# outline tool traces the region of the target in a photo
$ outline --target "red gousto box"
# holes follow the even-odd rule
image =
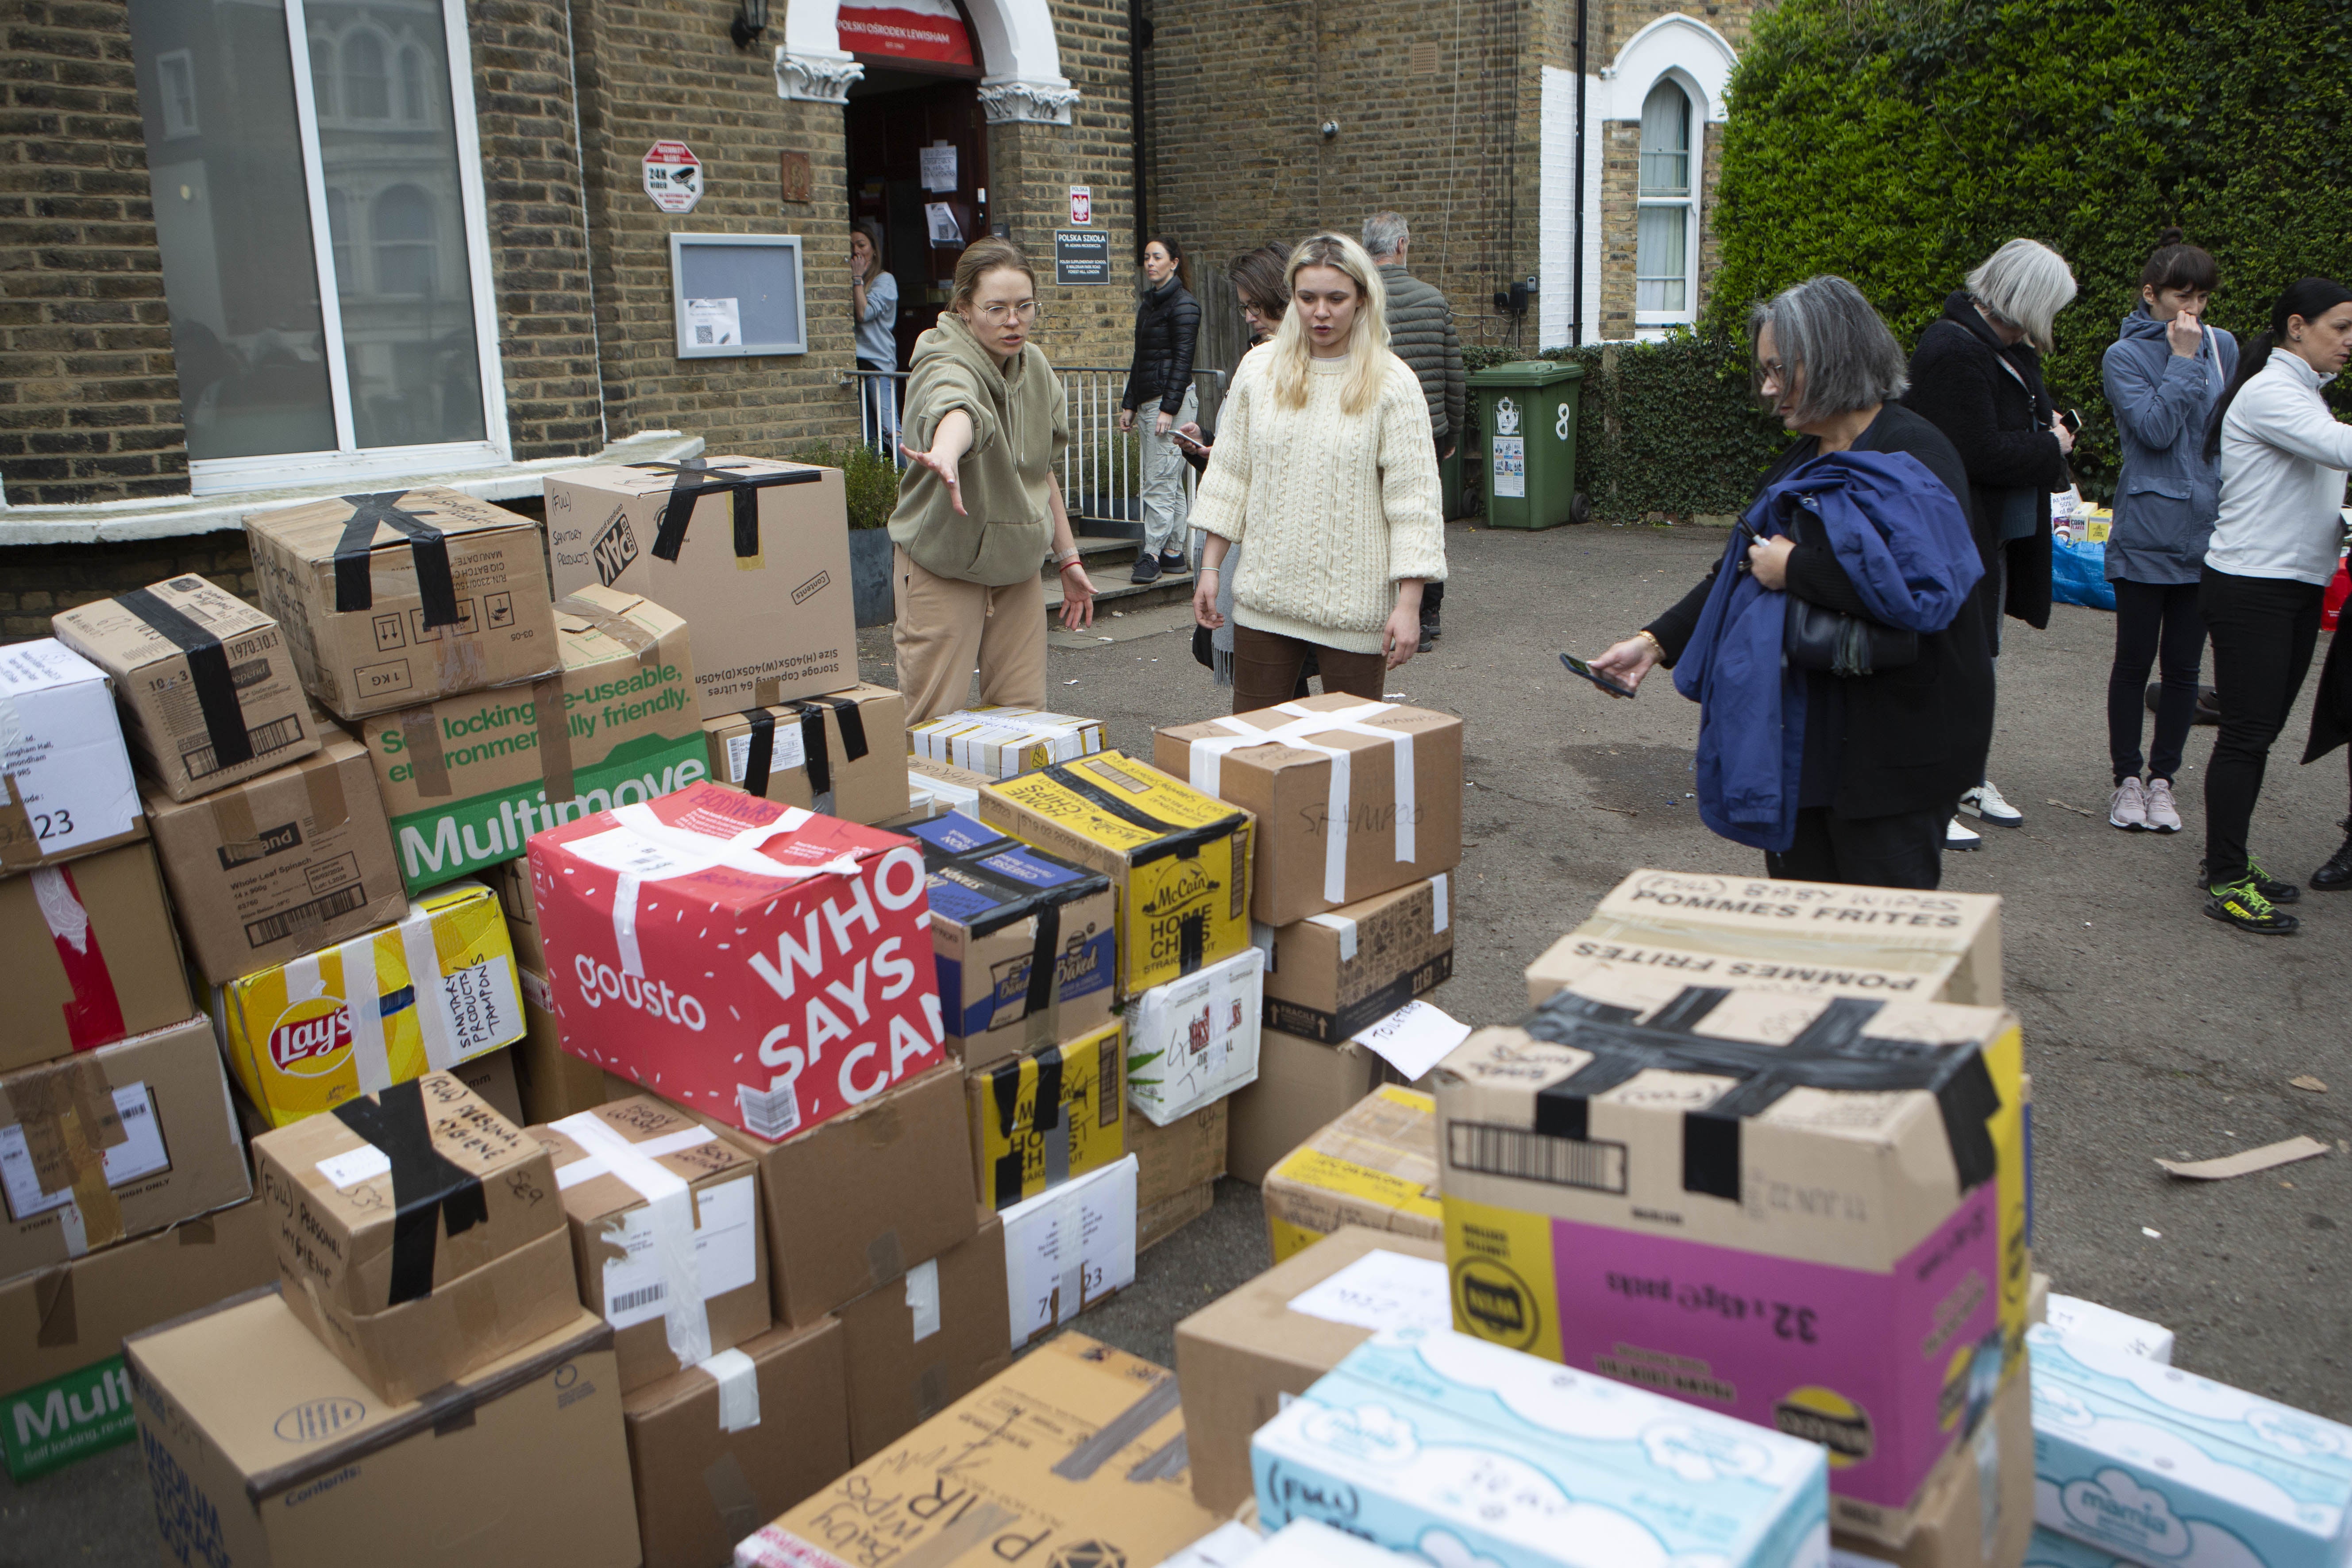
[[[944,1030],[931,955],[925,864],[918,846],[898,836],[706,784],[566,824],[530,840],[533,889],[562,1047],[669,1100],[772,1142],[814,1128],[944,1060]]]

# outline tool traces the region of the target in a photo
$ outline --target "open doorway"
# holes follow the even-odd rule
[[[860,54],[866,77],[849,89],[845,116],[848,208],[852,218],[879,221],[886,237],[884,266],[897,281],[899,303],[895,330],[898,370],[906,367],[917,337],[934,324],[948,298],[956,263],[966,243],[988,232],[985,121],[977,93],[982,69],[972,50],[974,63],[969,65]]]

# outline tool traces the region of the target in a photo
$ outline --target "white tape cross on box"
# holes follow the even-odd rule
[[[682,1365],[697,1364],[711,1359],[710,1335],[695,1241],[696,1220],[694,1196],[687,1181],[661,1166],[593,1112],[582,1112],[551,1124],[642,1196],[653,1233],[653,1262],[663,1287],[663,1318],[669,1349]]]
[[[1352,752],[1349,749],[1318,743],[1308,737],[1338,731],[1388,742],[1392,751],[1396,813],[1394,820],[1395,860],[1408,864],[1416,859],[1416,804],[1412,737],[1408,731],[1377,728],[1364,721],[1371,715],[1393,710],[1396,704],[1369,701],[1353,707],[1321,713],[1287,701],[1271,710],[1294,716],[1294,721],[1269,731],[1259,730],[1228,715],[1211,721],[1237,733],[1195,739],[1189,746],[1189,784],[1202,793],[1218,797],[1222,761],[1227,752],[1265,745],[1282,745],[1322,753],[1331,760],[1324,895],[1333,904],[1347,903],[1346,871],[1351,806]]]
[[[342,973],[341,994],[360,1094],[376,1096],[393,1083],[383,1030],[381,998],[378,993],[373,933],[326,951],[340,958]],[[327,953],[311,953],[287,962],[283,970],[289,1004],[318,998],[328,994],[320,963]]]

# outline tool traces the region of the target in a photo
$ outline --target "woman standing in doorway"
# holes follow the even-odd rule
[[[1240,301],[1251,349],[1270,341],[1286,310],[1288,300],[1286,276],[1291,246],[1276,240],[1234,257],[1225,270]],[[1240,544],[1228,542],[1218,577],[1213,614],[1223,622],[1213,631],[1205,626],[1196,626],[1196,654],[1206,645],[1205,659],[1216,685],[1233,685],[1234,637],[1232,584],[1240,571],[1243,552]],[[1213,451],[1213,435],[1206,436],[1196,423],[1179,426],[1180,433],[1211,442],[1199,448],[1184,447],[1185,460],[1198,472],[1204,473]],[[1317,673],[1311,655],[1294,692],[1294,698],[1310,695],[1307,679]],[[1194,557],[1196,565],[1209,536],[1202,534]]]
[[[1226,622],[1216,607],[1219,577],[1229,544],[1246,544],[1247,559],[1234,584],[1234,711],[1252,711],[1290,700],[1308,654],[1318,658],[1326,689],[1376,700],[1384,695],[1385,673],[1408,662],[1419,647],[1422,585],[1446,576],[1439,483],[1426,400],[1412,371],[1388,349],[1382,283],[1368,255],[1355,240],[1326,232],[1296,248],[1286,269],[1289,306],[1271,341],[1243,358],[1221,414],[1219,439],[1197,497],[1193,521],[1209,534],[1193,600],[1196,623],[1215,629]]]
[[[1030,341],[1038,313],[1035,270],[1011,241],[990,237],[967,247],[957,262],[949,308],[916,344],[908,402],[908,459],[891,523],[897,614],[893,638],[910,724],[962,708],[976,666],[982,703],[1043,709],[1045,697],[1045,609],[1041,564],[1049,552],[1059,568],[1064,626],[1074,629],[1092,624],[1094,588],[1082,565],[1054,466],[1069,441],[1065,394],[1043,351]]]
[[[1144,584],[1185,571],[1187,503],[1181,455],[1171,433],[1179,426],[1192,423],[1198,414],[1192,371],[1200,318],[1200,307],[1189,289],[1189,272],[1181,246],[1171,238],[1158,236],[1146,241],[1141,258],[1146,287],[1137,310],[1134,354],[1118,421],[1120,431],[1139,430],[1144,532],[1132,581]]]
[[[883,231],[878,221],[864,217],[854,224],[851,240],[852,296],[856,365],[862,371],[877,373],[862,377],[862,433],[867,444],[887,454],[896,444],[898,433],[897,386],[889,373],[896,372],[898,353],[894,329],[898,306],[898,289],[892,275],[883,269]]]

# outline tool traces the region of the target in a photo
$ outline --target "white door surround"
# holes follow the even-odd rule
[[[988,123],[1068,124],[1080,94],[1060,71],[1057,41],[1048,0],[966,0],[987,74],[978,91]],[[775,48],[774,63],[779,96],[786,100],[845,103],[848,88],[862,78],[865,68],[840,47],[837,30],[838,0],[788,0],[783,42]]]

